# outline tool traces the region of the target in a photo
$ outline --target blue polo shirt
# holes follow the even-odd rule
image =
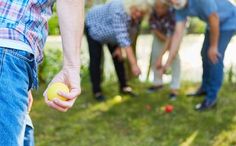
[[[233,3],[228,0],[188,0],[187,8],[186,6],[184,9],[178,10],[176,12],[176,21],[184,21],[186,20],[188,16],[194,16],[198,17],[202,20],[208,24],[208,18],[211,14],[216,12],[218,14],[220,21],[220,30],[236,30],[236,7]]]

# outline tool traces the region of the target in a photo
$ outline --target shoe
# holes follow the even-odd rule
[[[202,90],[203,89],[198,89],[197,92],[193,93],[187,94],[188,97],[193,97],[204,96],[208,93],[207,92]]]
[[[178,95],[175,93],[170,93],[169,95],[169,99],[173,101],[176,100]]]
[[[154,85],[150,87],[146,90],[150,93],[152,93],[159,90],[163,88],[163,85],[158,85],[156,86]]]
[[[102,93],[98,92],[99,93],[95,93],[95,100],[99,101],[97,102],[102,102],[106,100],[106,98],[103,94],[102,96]]]
[[[138,95],[135,93],[133,91],[131,87],[127,86],[128,87],[123,87],[120,91],[121,94],[128,95],[133,97],[137,97]]]
[[[195,110],[200,111],[205,111],[209,109],[211,109],[215,107],[216,107],[217,103],[217,101],[216,100],[212,101],[204,100],[202,103],[198,104],[195,106]]]

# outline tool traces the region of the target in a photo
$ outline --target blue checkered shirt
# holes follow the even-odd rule
[[[130,16],[125,12],[122,0],[112,0],[112,1],[105,4],[96,6],[91,9],[88,13],[86,19],[86,27],[88,28],[88,32],[89,34],[93,39],[98,41],[102,43],[118,44],[120,48],[121,47],[127,47],[131,45],[131,41],[129,36],[128,27],[129,29]]]
[[[41,62],[41,61],[43,57],[43,50],[46,39],[47,38],[48,30],[47,22],[52,13],[52,6],[55,0],[0,0],[0,40],[5,40],[9,42],[9,40],[12,42],[19,42],[29,46],[29,47],[35,55],[37,59],[37,62]]]

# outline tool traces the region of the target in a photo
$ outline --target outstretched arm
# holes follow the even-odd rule
[[[80,78],[79,74],[80,70],[80,50],[82,37],[83,33],[84,17],[84,1],[82,0],[57,0],[57,8],[59,20],[61,34],[63,46],[63,55],[64,53],[63,67],[61,71],[56,75],[49,85],[56,82],[61,82],[65,84],[69,87],[70,91],[70,93],[57,93],[60,95],[68,99],[67,101],[62,101],[58,99],[54,99],[53,101],[49,101],[46,95],[47,91],[47,89],[44,94],[45,98],[45,102],[51,107],[60,111],[64,112],[71,108],[73,105],[77,97],[80,93],[81,92],[80,83]]]

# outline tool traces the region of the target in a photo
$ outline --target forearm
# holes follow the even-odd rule
[[[218,49],[218,45],[219,33],[219,19],[217,15],[218,14],[213,13],[215,14],[212,14],[209,18],[210,34],[210,48]]]
[[[167,38],[165,42],[164,46],[161,51],[160,56],[159,54],[158,58],[162,58],[164,54],[165,54],[167,50],[169,50],[171,39],[172,38]]]
[[[129,63],[132,65],[137,65],[137,61],[135,55],[131,46],[128,47],[123,49],[127,50],[126,51],[126,53]]]
[[[169,56],[165,66],[168,67],[171,65],[175,57],[179,50],[180,46],[181,43],[184,35],[185,26],[186,22],[180,22],[178,23],[177,23],[174,34],[173,35],[170,41],[171,43],[170,42],[169,52]]]
[[[57,8],[59,20],[61,34],[62,38],[63,48],[64,59],[63,63],[64,67],[80,67],[80,54],[81,42],[83,34],[84,16],[84,1],[82,0],[57,0]]]
[[[157,30],[154,30],[153,32],[155,36],[161,40],[163,42],[167,40],[167,39],[166,35]]]

